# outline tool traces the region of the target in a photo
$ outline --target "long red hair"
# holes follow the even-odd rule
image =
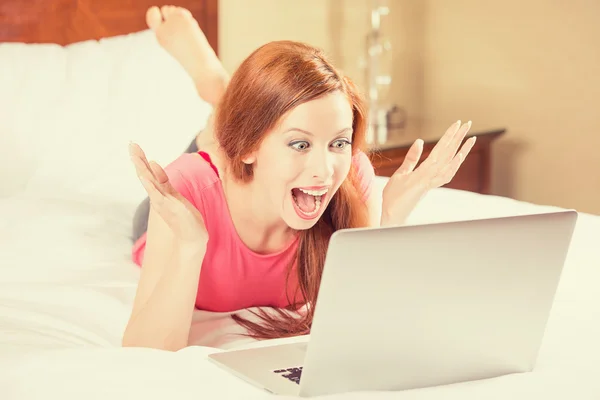
[[[330,93],[339,91],[345,94],[353,109],[353,154],[364,149],[367,125],[365,105],[352,81],[335,69],[320,50],[306,44],[289,41],[277,41],[264,45],[253,52],[239,67],[232,77],[228,87],[216,110],[214,126],[217,140],[227,158],[229,171],[237,179],[248,183],[253,177],[252,166],[241,162],[245,155],[258,148],[262,140],[277,124],[282,116],[300,104],[313,100]],[[309,334],[311,326],[327,249],[331,235],[338,229],[367,226],[367,212],[352,165],[349,175],[331,200],[324,214],[312,228],[300,232],[300,240],[297,254],[289,268],[288,275],[295,269],[298,282],[298,291],[286,310],[276,310],[275,314],[262,311],[258,316],[263,323],[252,322],[234,314],[233,319],[248,330],[248,335],[258,339],[277,338]],[[288,313],[306,305],[308,310],[302,314]]]

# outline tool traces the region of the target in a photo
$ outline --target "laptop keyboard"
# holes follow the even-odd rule
[[[294,368],[280,369],[273,371],[275,373],[297,384],[301,383],[300,382],[301,375],[302,371],[302,367],[292,367]]]

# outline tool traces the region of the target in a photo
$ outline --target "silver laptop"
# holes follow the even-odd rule
[[[413,226],[338,231],[332,236],[328,250],[311,332],[303,342],[211,354],[212,360],[240,377],[271,392],[282,395],[313,396],[355,391],[403,390],[469,381],[531,371],[534,367],[577,218],[575,210],[553,213]]]

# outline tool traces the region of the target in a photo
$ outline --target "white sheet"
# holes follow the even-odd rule
[[[196,346],[174,353],[143,349],[123,349],[118,346],[132,305],[138,270],[129,260],[130,243],[128,238],[134,205],[130,202],[120,204],[90,197],[52,198],[23,193],[0,201],[0,372],[1,399],[93,399],[97,398],[190,399],[224,398],[265,399],[274,397],[226,373],[206,360],[206,355],[219,349],[254,345],[230,334],[238,328],[227,316],[196,312],[192,336]],[[600,296],[597,291],[600,280],[600,251],[597,235],[600,230],[600,217],[583,214],[579,220],[535,372],[455,385],[403,392],[361,393],[328,396],[333,399],[377,398],[382,399],[600,399],[600,385],[596,377],[600,371]],[[410,219],[414,223],[454,220],[547,211],[553,209],[500,198],[444,189],[431,192]]]

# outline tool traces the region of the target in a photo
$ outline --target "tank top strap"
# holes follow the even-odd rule
[[[204,160],[208,162],[211,167],[214,171],[217,176],[218,177],[219,177],[219,173],[217,168],[216,167],[213,163],[208,153],[202,151],[198,151],[198,153]]]

